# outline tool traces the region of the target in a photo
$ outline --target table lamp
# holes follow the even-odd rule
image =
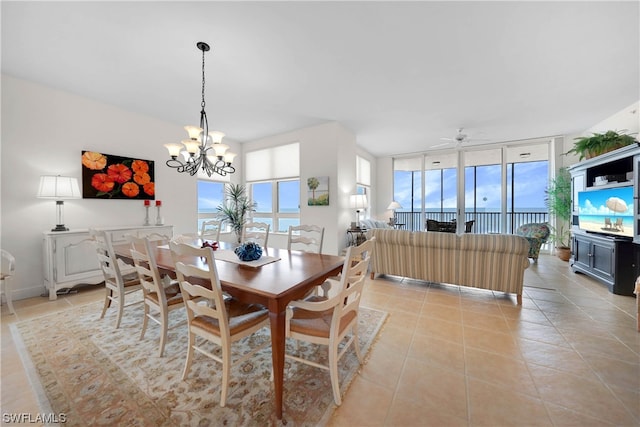
[[[71,199],[80,199],[81,195],[77,179],[73,177],[65,177],[59,176],[41,176],[37,197],[45,199],[52,199],[56,200],[57,212],[57,224],[55,228],[51,230],[55,232],[62,231],[68,231],[69,229],[63,225],[63,210],[64,200]]]
[[[390,219],[389,223],[390,225],[394,225],[396,221],[395,216],[395,210],[398,209],[402,209],[402,207],[399,203],[394,200],[388,205],[387,210],[392,210],[392,216]]]
[[[366,195],[362,194],[356,194],[350,196],[350,207],[356,209],[356,227],[360,229],[359,218],[360,210],[367,208],[367,200]]]

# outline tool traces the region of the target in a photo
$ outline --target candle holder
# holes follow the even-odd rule
[[[163,225],[163,220],[161,216],[161,208],[162,202],[158,200],[156,202],[157,213],[156,220],[156,225]]]
[[[145,206],[145,212],[146,210],[145,217],[144,226],[148,226],[151,225],[149,215],[149,210],[150,206],[146,205]]]

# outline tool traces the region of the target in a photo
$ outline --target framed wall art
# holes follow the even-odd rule
[[[119,156],[91,151],[82,151],[82,187],[83,198],[116,199],[151,200],[155,199],[155,188],[154,161]]]
[[[329,176],[323,176],[321,177],[312,177],[307,179],[308,193],[308,206],[329,206]]]

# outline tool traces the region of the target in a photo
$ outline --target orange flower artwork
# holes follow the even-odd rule
[[[122,189],[122,193],[126,195],[128,197],[133,198],[137,196],[139,194],[140,190],[139,186],[136,183],[132,182],[127,182],[123,184]]]
[[[90,151],[82,151],[83,198],[151,200],[155,199],[154,166],[154,161],[119,156]]]

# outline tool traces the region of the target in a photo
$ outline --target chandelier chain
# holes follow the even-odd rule
[[[201,106],[204,111],[205,105],[205,55],[205,50],[202,50],[202,95]]]

